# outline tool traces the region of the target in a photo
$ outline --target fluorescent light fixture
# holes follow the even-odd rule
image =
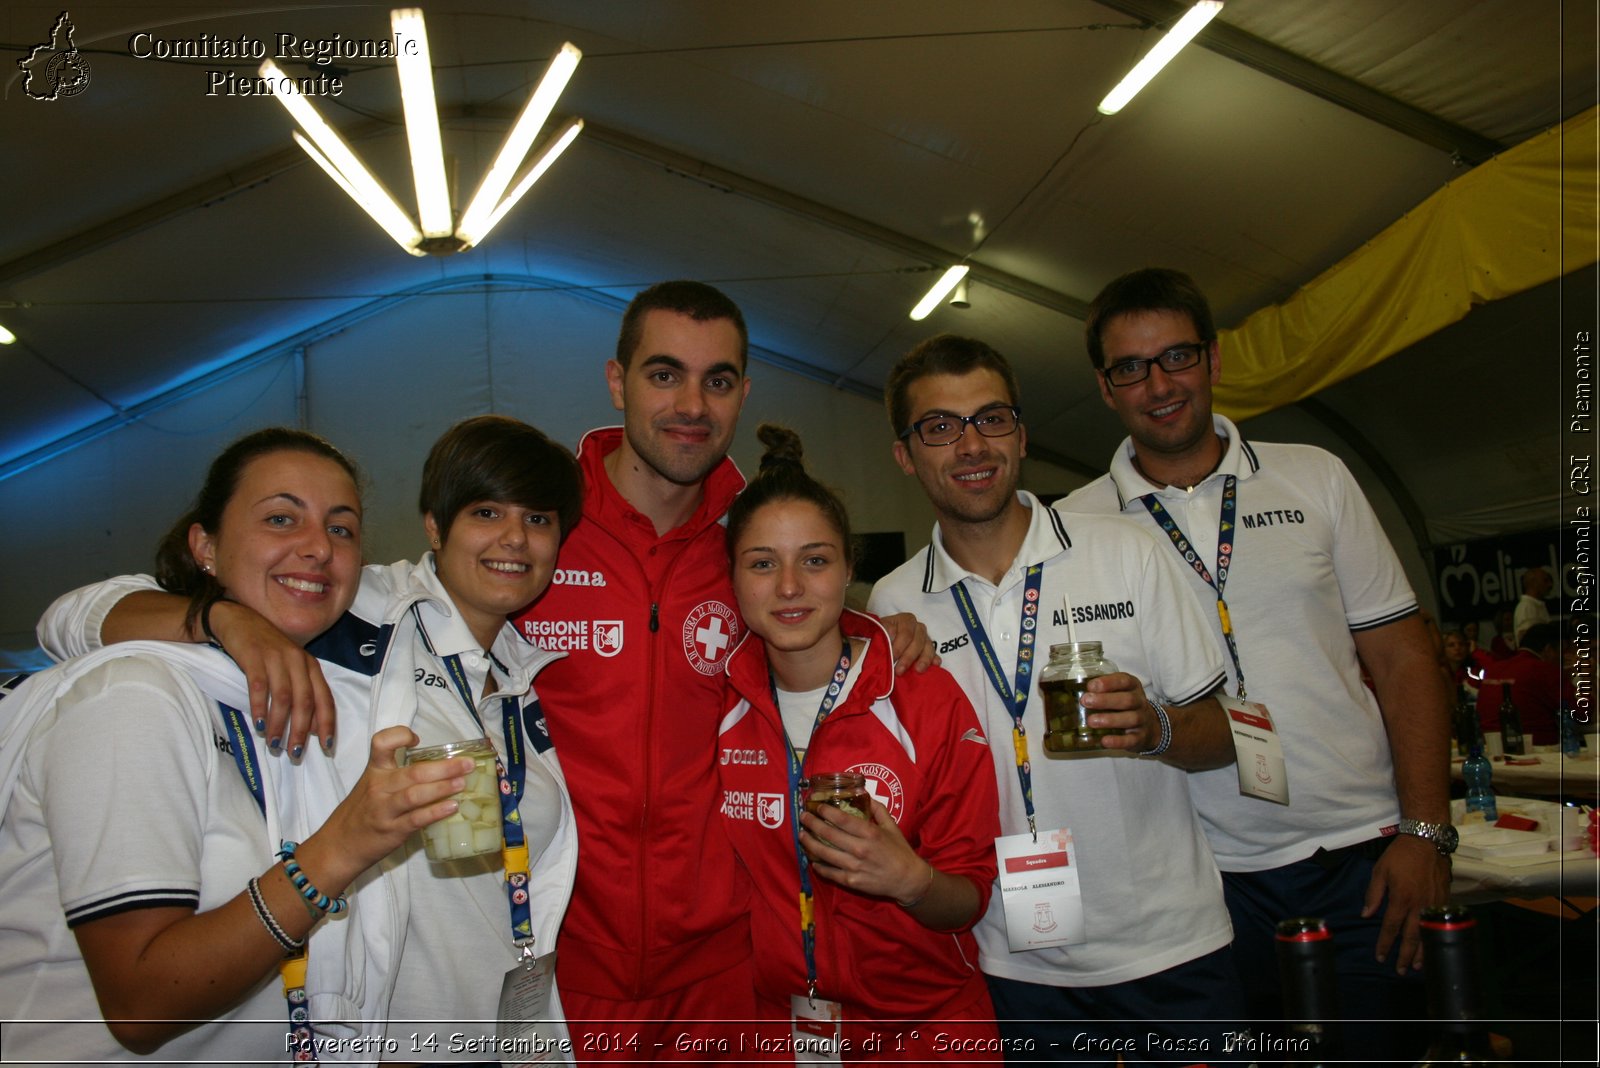
[[[547,67],[537,87],[522,111],[466,210],[458,230],[470,244],[482,239],[490,227],[488,220],[500,205],[501,196],[510,184],[539,131],[545,123],[582,57],[581,51],[570,43],[564,43]]]
[[[1119,111],[1218,14],[1223,6],[1222,0],[1201,0],[1191,7],[1162,39],[1154,46],[1098,105],[1098,112],[1111,116]]]
[[[16,340],[15,335],[3,326],[0,326],[0,344],[7,345],[13,344]]]
[[[328,176],[377,223],[407,252],[419,257],[425,254],[417,245],[422,236],[413,228],[409,234],[399,234],[389,230],[379,212],[373,208],[320,151],[298,131],[292,131],[293,139]]]
[[[416,226],[332,127],[325,122],[310,102],[298,91],[298,87],[270,59],[263,62],[259,70],[273,94],[297,121],[324,158],[320,162],[338,170],[355,199],[388,234],[404,247],[415,246],[423,238]]]
[[[914,321],[920,321],[926,318],[966,276],[971,268],[967,265],[956,265],[946,271],[911,311],[909,317]]]
[[[397,43],[397,65],[422,233],[426,237],[447,237],[453,232],[453,223],[428,44],[422,10],[416,8],[404,8],[391,11],[391,22]],[[416,47],[406,47],[413,40]]]
[[[575,118],[569,121],[561,131],[537,156],[511,191],[482,223],[482,232],[474,233],[468,229],[470,218],[465,218],[455,233],[465,247],[470,247],[478,243],[488,231],[494,227],[527,192],[564,151],[571,145],[583,128],[584,120]]]
[[[284,106],[302,129],[293,138],[321,169],[408,253],[444,255],[477,245],[557,159],[583,129],[582,119],[570,119],[523,170],[529,151],[582,58],[581,50],[566,42],[549,63],[457,226],[453,216],[424,18],[421,8],[392,9],[391,24],[397,44],[397,66],[421,226],[414,222],[332,126],[271,59],[258,68],[269,90]],[[503,196],[515,178],[511,194]]]

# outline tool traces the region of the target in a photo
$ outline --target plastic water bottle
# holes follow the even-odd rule
[[[1466,808],[1468,812],[1478,811],[1483,813],[1485,820],[1492,823],[1498,818],[1496,802],[1492,787],[1492,766],[1484,755],[1481,745],[1474,745],[1467,760],[1463,766],[1463,777],[1467,786],[1466,799]]]
[[[1559,732],[1561,749],[1564,756],[1571,758],[1575,758],[1581,755],[1582,741],[1577,725],[1573,718],[1570,710],[1563,705],[1558,711]]]

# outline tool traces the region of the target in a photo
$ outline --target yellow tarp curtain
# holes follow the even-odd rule
[[[1238,329],[1220,331],[1223,373],[1214,395],[1218,408],[1237,421],[1298,401],[1377,363],[1466,316],[1472,306],[1515,294],[1597,262],[1597,118],[1600,108],[1592,108],[1460,176],[1283,303],[1252,314]]]

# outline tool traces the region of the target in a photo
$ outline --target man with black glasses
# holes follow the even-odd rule
[[[1319,448],[1246,442],[1233,422],[1212,412],[1212,388],[1222,373],[1216,332],[1206,300],[1186,274],[1149,268],[1122,276],[1097,295],[1087,318],[1087,342],[1104,400],[1130,431],[1106,475],[1056,505],[1074,521],[1080,513],[1124,514],[1158,538],[1167,557],[1183,562],[1186,583],[1229,670],[1227,705],[1238,751],[1237,767],[1196,773],[1189,785],[1224,878],[1240,968],[1256,1019],[1282,1018],[1273,948],[1276,921],[1299,915],[1325,917],[1339,945],[1340,1003],[1347,1020],[1421,1017],[1413,970],[1421,964],[1420,908],[1446,900],[1455,835],[1448,818],[1448,697],[1411,589],[1368,502],[1342,462]],[[1391,1027],[1350,1024],[1344,1029],[1347,1055],[1381,1058],[1400,1052],[1403,1035]],[[1362,684],[1362,664],[1373,679],[1373,691]]]
[[[1216,767],[1233,759],[1222,710],[1211,695],[1224,677],[1222,658],[1206,637],[1200,610],[1184,592],[1178,566],[1152,537],[1121,518],[1058,515],[1018,486],[1026,439],[1016,381],[1004,357],[979,340],[943,335],[918,344],[890,373],[886,393],[898,466],[920,481],[938,516],[930,545],[876,585],[869,604],[875,613],[913,611],[940,647],[943,660],[983,718],[1001,796],[1000,883],[975,931],[1009,1059],[1165,1061],[1175,1057],[1214,1063],[1228,1054],[1241,1009],[1227,948],[1231,935],[1217,872],[1187,792],[1187,768]],[[1120,671],[1093,679],[1081,700],[1091,727],[1108,731],[1101,750],[1065,758],[1045,750],[1046,719],[1038,679],[1054,644],[1095,642]]]

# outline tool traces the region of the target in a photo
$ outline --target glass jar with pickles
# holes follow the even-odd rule
[[[1114,733],[1113,729],[1090,727],[1087,722],[1090,711],[1082,706],[1079,698],[1091,678],[1117,672],[1117,666],[1103,655],[1101,641],[1084,641],[1051,645],[1048,664],[1040,676],[1039,688],[1044,704],[1046,731],[1043,741],[1046,752],[1053,755],[1104,751],[1101,740],[1104,735]]]
[[[500,851],[503,847],[501,806],[496,750],[486,737],[402,751],[402,765],[466,756],[474,759],[474,769],[467,775],[465,788],[451,797],[459,803],[457,812],[420,830],[427,857],[436,861],[457,860]]]

